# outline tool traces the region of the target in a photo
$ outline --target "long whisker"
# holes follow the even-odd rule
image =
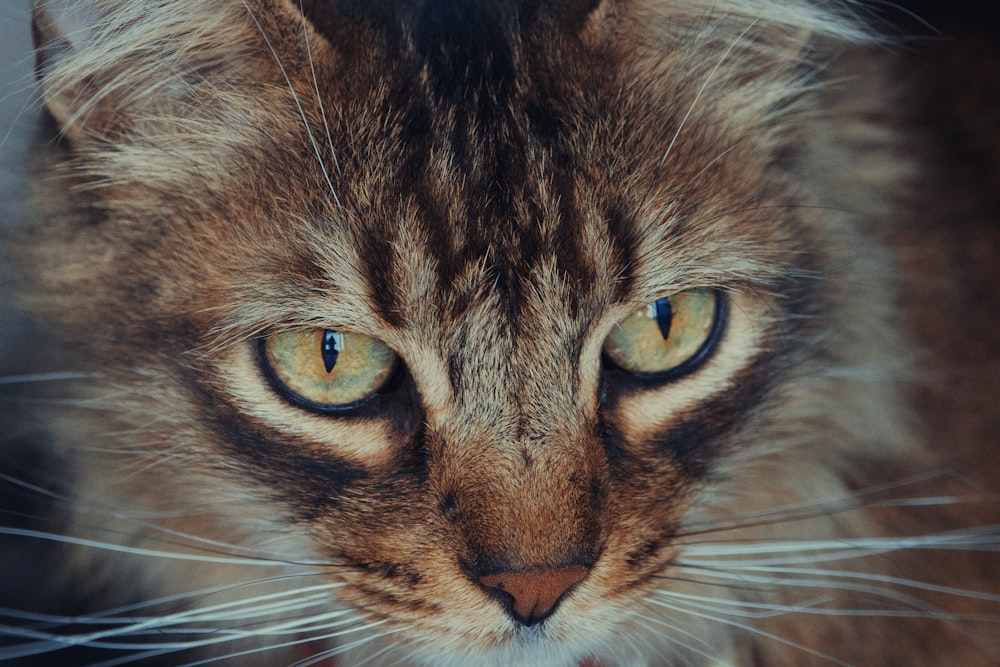
[[[745,512],[736,517],[690,521],[675,535],[677,539],[708,534],[717,534],[721,532],[818,518],[861,509],[938,506],[965,503],[981,502],[986,499],[980,496],[927,496],[877,498],[888,493],[934,481],[947,480],[950,476],[947,471],[936,470],[927,473],[870,487],[852,494],[806,500],[798,503],[787,504],[753,512]]]
[[[147,536],[150,540],[170,545],[193,549],[212,554],[223,554],[229,557],[241,556],[260,560],[270,564],[322,568],[330,567],[334,564],[324,561],[315,561],[293,560],[267,549],[235,544],[212,539],[192,533],[169,528],[147,520],[135,512],[121,512],[108,507],[91,507],[50,490],[2,473],[0,473],[0,480],[42,496],[57,506],[72,507],[81,515],[91,514],[105,520],[110,517],[126,520],[133,524],[153,531],[153,535]],[[160,513],[153,515],[168,518],[176,517],[176,512]],[[56,536],[57,534],[38,531],[35,537]],[[92,529],[109,533],[114,532],[95,524]],[[182,540],[158,538],[153,536],[157,533]]]
[[[100,377],[98,373],[84,372],[63,371],[59,372],[40,373],[0,376],[0,385],[7,385],[52,382],[59,382],[82,379],[92,379],[96,377]]]
[[[307,638],[301,638],[285,642],[279,642],[202,659],[194,662],[185,662],[189,667],[217,662],[259,653],[334,639],[353,633],[366,631],[384,622],[378,621],[370,624],[356,626]],[[110,667],[142,661],[193,648],[202,648],[240,639],[252,639],[260,636],[256,631],[242,636],[226,636],[195,642],[190,645],[179,643],[175,645],[164,645],[152,650],[147,650],[100,663],[96,666]],[[138,645],[138,650],[148,649],[150,645]],[[360,623],[364,618],[349,621]],[[371,641],[368,636],[362,641]]]
[[[685,549],[685,559],[701,557],[724,557],[738,555],[773,554],[792,554],[783,560],[743,561],[742,566],[809,563],[825,560],[836,560],[909,549],[942,550],[1000,551],[1000,525],[989,525],[981,527],[906,537],[876,537],[821,540],[758,540],[747,543],[698,543],[687,545]]]
[[[98,619],[94,622],[105,625],[124,624],[119,626],[84,634],[55,634],[30,628],[0,628],[7,635],[37,639],[34,643],[0,649],[0,658],[13,659],[50,652],[60,647],[72,646],[145,652],[115,660],[116,664],[139,660],[152,654],[157,655],[237,640],[271,638],[309,633],[313,638],[282,644],[289,645],[361,631],[373,626],[361,626],[356,610],[330,610],[330,591],[343,584],[323,584],[261,595],[180,612],[136,619]],[[307,616],[287,616],[291,612],[297,613],[310,607],[318,608],[317,612]],[[255,621],[255,618],[265,622],[241,628],[238,621]],[[190,638],[177,641],[163,641],[172,634]],[[135,641],[145,635],[156,636],[156,640]],[[354,626],[332,633],[328,631],[347,625]],[[265,651],[278,647],[269,642]],[[90,619],[70,619],[75,623]]]
[[[315,63],[310,42],[306,29],[306,23],[303,19],[302,24],[302,31],[303,43],[306,50],[307,58],[310,70],[310,75],[320,114],[323,124],[329,150],[334,167],[338,174],[342,173],[337,157],[328,118],[323,100],[323,96],[319,89],[319,83],[315,67]],[[305,14],[301,0],[299,0],[300,13],[304,16]],[[335,201],[339,202],[335,196]]]
[[[755,19],[736,37],[719,57],[713,67],[709,72],[681,120],[659,163],[661,167],[665,164],[672,152],[673,148],[702,97],[720,69],[733,51],[743,40],[757,24],[759,20]]]
[[[280,56],[270,40],[252,9],[246,0],[240,0],[272,55],[277,66],[288,87],[301,119],[331,196],[339,209],[343,207],[337,194],[328,169],[323,158],[322,153],[311,128],[307,115],[290,77],[283,64]]]
[[[677,566],[697,571],[700,575],[708,579],[770,585],[776,584],[801,587],[806,586],[831,590],[836,589],[882,594],[888,589],[857,585],[839,580],[851,580],[884,584],[972,599],[1000,602],[1000,595],[950,586],[932,584],[917,580],[873,573],[812,568],[764,567],[734,563],[682,561]],[[798,575],[821,578],[818,579],[793,579],[788,576],[777,577],[764,574]],[[893,597],[901,595],[893,590]],[[906,600],[917,600],[907,595]]]
[[[0,649],[0,657],[7,659],[19,658],[50,652],[53,645],[66,646],[82,646],[120,650],[142,650],[153,648],[174,651],[238,639],[300,633],[300,628],[323,619],[337,619],[354,613],[349,611],[326,612],[330,601],[328,591],[338,586],[331,584],[269,594],[181,612],[138,619],[125,619],[125,624],[117,625],[106,619],[100,619],[104,625],[115,625],[115,627],[83,634],[58,634],[25,627],[3,628],[5,634],[38,640],[33,643]],[[173,642],[151,641],[140,642],[119,640],[140,636],[145,633],[162,638],[174,634],[187,636],[206,635],[208,639],[191,639]],[[311,605],[325,611],[315,615],[290,621],[274,621],[277,614],[301,610]],[[251,620],[258,617],[270,624],[243,630],[231,622],[242,619]],[[350,621],[339,620],[337,626]],[[331,627],[328,621],[321,628]],[[219,626],[219,622],[227,622],[225,626]],[[207,624],[203,628],[194,624]]]
[[[853,667],[848,663],[840,660],[831,655],[817,650],[800,643],[750,625],[717,615],[690,609],[670,603],[655,597],[646,599],[652,604],[666,608],[676,612],[712,621],[745,631],[764,638],[772,640],[843,667]]]
[[[715,647],[702,638],[675,623],[671,623],[661,615],[635,614],[635,623],[660,637],[661,633],[652,625],[655,624],[667,629],[671,633],[665,638],[671,643],[682,647],[695,655],[705,658],[714,664],[718,664],[720,657]],[[646,606],[650,606],[650,599],[642,600]],[[691,641],[681,640],[678,635],[690,638]]]
[[[100,549],[133,555],[162,558],[175,560],[234,565],[274,566],[275,561],[263,558],[213,556],[173,552],[120,545],[89,539],[75,537],[41,531],[8,527],[0,527],[0,535],[4,535],[47,540],[61,543]]]
[[[133,613],[150,608],[166,608],[176,603],[203,600],[220,594],[233,592],[243,588],[265,585],[291,579],[319,576],[317,573],[301,573],[262,578],[254,580],[182,592],[98,611],[91,612],[84,616],[64,616],[36,613],[0,607],[0,614],[21,620],[34,621],[37,627],[52,627],[71,624],[95,624],[132,623],[141,619]],[[305,589],[300,588],[290,594],[294,594]]]
[[[313,656],[293,664],[304,667],[316,664],[324,660],[357,648],[361,646],[384,638],[394,634],[405,633],[412,629],[412,626],[403,626],[389,629],[377,634],[373,634],[367,637],[320,652]],[[394,641],[356,664],[359,667],[371,662],[381,656],[395,650],[402,645],[402,641]],[[379,625],[375,623],[365,628],[367,630]]]

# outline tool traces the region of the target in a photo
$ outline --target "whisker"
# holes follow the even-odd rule
[[[989,499],[982,496],[960,496],[894,497],[876,500],[876,496],[923,484],[948,480],[953,476],[946,470],[935,470],[927,473],[869,487],[861,491],[848,495],[806,500],[801,502],[783,505],[753,512],[745,512],[736,517],[728,517],[687,522],[675,537],[681,539],[687,537],[809,519],[813,519],[861,509],[942,505],[979,502]]]
[[[350,633],[369,629],[374,624],[370,624],[319,636],[270,644],[210,657],[191,662],[186,662],[187,667],[192,667],[255,654],[337,638]],[[233,638],[229,637],[224,637],[203,641],[191,646],[168,646],[129,655],[96,664],[94,667],[111,667],[150,659],[193,648],[202,648],[239,639],[256,639],[256,634],[249,634],[244,637]],[[138,647],[140,650],[149,649],[147,645]]]
[[[384,631],[363,640],[360,640],[318,653],[310,658],[302,660],[294,664],[304,667],[315,664],[328,658],[353,649],[370,642],[380,640],[391,635],[410,631],[414,627],[408,625]],[[397,640],[387,645],[359,662],[355,663],[357,667],[361,667],[394,650],[403,644],[403,640]]]
[[[975,528],[904,537],[843,538],[826,540],[758,540],[748,543],[692,543],[685,546],[685,559],[690,560],[689,556],[714,557],[761,554],[797,554],[784,560],[742,561],[747,566],[759,564],[789,564],[815,562],[825,560],[842,560],[846,558],[910,549],[939,550],[1000,551],[1000,526],[990,525]]]
[[[327,142],[334,168],[338,174],[342,173],[334,148],[334,144],[331,130],[322,95],[319,89],[318,77],[315,68],[315,63],[308,36],[306,29],[306,21],[301,21],[303,42],[306,51],[310,72],[310,78],[313,84],[313,90],[315,94],[320,116],[324,126]],[[300,13],[305,17],[305,13],[302,0],[299,0],[299,5]],[[340,204],[335,195],[335,200],[339,206]]]
[[[126,622],[121,626],[84,634],[61,635],[30,628],[2,628],[7,635],[40,640],[34,643],[0,649],[0,658],[13,659],[50,652],[54,645],[135,651],[154,649],[158,652],[174,652],[240,639],[299,634],[304,631],[324,630],[354,622],[352,610],[323,611],[307,617],[281,620],[280,614],[300,611],[308,607],[327,608],[332,600],[328,593],[343,584],[331,583],[271,593],[209,606],[138,619],[78,618],[67,619],[76,624],[89,622],[107,625],[118,622]],[[175,634],[186,636],[208,635],[208,639],[193,639],[175,642],[151,641],[109,641],[118,638],[127,638],[155,632],[159,638]],[[234,621],[258,619],[266,621],[267,625],[246,629],[233,625]],[[137,656],[127,660],[142,659]]]
[[[275,62],[287,85],[304,126],[312,148],[328,188],[330,194],[339,209],[343,207],[337,194],[328,170],[323,159],[322,153],[310,126],[306,112],[290,77],[283,64],[280,56],[270,40],[252,9],[245,0],[240,0],[272,55]]]
[[[242,588],[264,585],[292,579],[319,576],[319,573],[301,573],[256,579],[251,581],[223,585],[191,591],[182,592],[98,611],[91,612],[84,616],[64,616],[36,613],[0,607],[0,613],[9,617],[57,626],[68,624],[88,624],[133,623],[141,620],[145,617],[125,616],[140,610],[156,607],[167,607],[173,603],[202,600],[223,593],[229,593]],[[297,595],[304,589],[297,589],[286,594]]]
[[[768,639],[801,651],[813,656],[826,660],[841,667],[853,667],[848,663],[840,660],[831,655],[786,638],[745,623],[703,612],[687,609],[681,606],[671,604],[656,598],[646,598],[651,603],[677,612],[712,621],[731,627]]]
[[[128,554],[161,558],[184,561],[236,565],[274,566],[276,562],[264,558],[212,556],[180,553],[118,545],[97,540],[74,537],[48,532],[0,526],[0,535],[5,535],[47,540],[67,544],[89,547]]]
[[[145,519],[148,518],[175,518],[183,515],[175,512],[138,513],[133,511],[123,512],[100,506],[89,506],[52,491],[8,475],[0,473],[0,480],[45,497],[56,506],[72,507],[82,515],[90,514],[104,520],[110,517],[121,519],[163,535],[184,540],[183,542],[150,536],[150,540],[173,546],[182,546],[186,548],[196,548],[207,553],[224,554],[232,557],[238,554],[274,565],[328,568],[335,565],[326,561],[316,561],[294,560],[265,548],[258,548],[215,540],[189,532],[168,528]],[[62,534],[37,531],[35,537],[52,536],[53,538]],[[110,534],[115,533],[95,523],[91,528],[96,531],[103,531]],[[0,526],[0,534],[5,529]]]
[[[672,152],[674,146],[698,104],[702,96],[715,77],[721,67],[736,47],[754,27],[759,22],[755,19],[733,40],[727,48],[718,58],[714,66],[709,72],[681,120],[659,163],[662,168]]]
[[[719,561],[712,561],[711,564],[684,561],[677,563],[679,567],[695,569],[706,576],[713,576],[719,579],[756,583],[778,584],[792,586],[811,586],[821,588],[830,588],[883,594],[887,589],[853,585],[836,580],[847,579],[885,584],[973,599],[995,602],[1000,602],[1000,595],[979,591],[949,586],[933,584],[917,580],[865,572],[846,571],[809,568],[764,567],[734,563],[719,567]],[[766,577],[750,573],[813,576],[824,578],[814,580],[796,579],[789,577]],[[907,600],[917,599],[906,595]]]
[[[657,596],[674,600],[678,604],[685,604],[697,609],[751,619],[765,619],[788,614],[801,614],[819,616],[891,618],[930,618],[952,622],[967,621],[1000,622],[1000,616],[985,614],[957,614],[938,609],[921,599],[871,587],[830,585],[828,581],[786,580],[775,579],[769,583],[773,585],[796,587],[813,587],[825,590],[861,592],[885,599],[889,599],[915,607],[914,609],[825,607],[819,605],[835,603],[836,597],[832,595],[815,596],[795,604],[770,603],[687,594],[666,590],[656,591]]]
[[[687,630],[675,623],[670,622],[660,615],[653,615],[637,614],[636,618],[644,622],[635,621],[636,623],[650,632],[658,636],[663,636],[651,623],[662,626],[670,631],[670,635],[663,637],[671,643],[682,647],[693,654],[711,661],[713,665],[718,665],[719,655],[717,650],[704,639]],[[678,639],[677,635],[684,635],[703,647],[702,649],[690,642]],[[642,601],[647,605],[651,604],[651,599],[647,598]]]
[[[378,620],[373,622],[332,633],[328,633],[283,643],[270,644],[214,657],[207,658],[194,662],[187,663],[188,667],[210,664],[222,660],[227,660],[266,652],[282,648],[297,646],[337,639],[349,634],[359,632],[365,632],[384,624],[385,620]],[[292,664],[308,665],[315,664],[327,658],[335,656],[362,645],[369,643],[389,634],[389,632],[381,634],[373,634],[354,641],[338,645],[304,660]],[[365,617],[354,619],[360,623]]]
[[[7,385],[50,382],[58,382],[82,379],[90,379],[101,376],[98,373],[86,372],[62,371],[56,372],[27,374],[0,376],[0,385]]]

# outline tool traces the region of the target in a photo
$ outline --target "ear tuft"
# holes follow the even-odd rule
[[[87,89],[95,85],[96,81],[80,81],[73,85],[54,85],[49,75],[73,59],[81,44],[86,43],[101,20],[101,16],[91,3],[77,2],[72,4],[64,0],[33,0],[32,33],[35,50],[35,71],[41,85],[45,105],[65,133],[72,139],[76,106],[89,97]]]
[[[36,51],[36,73],[46,106],[72,144],[91,142],[120,144],[133,141],[148,131],[160,134],[169,123],[190,120],[193,115],[218,113],[197,101],[210,98],[214,86],[236,89],[254,80],[249,71],[254,65],[253,54],[263,53],[250,12],[262,12],[257,2],[186,0],[163,2],[124,0],[34,0],[32,25]]]

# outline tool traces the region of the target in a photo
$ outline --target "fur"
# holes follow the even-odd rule
[[[4,477],[34,498],[31,522],[2,529],[15,545],[46,539],[58,555],[37,576],[47,607],[7,600],[0,658],[87,663],[110,659],[163,662],[497,665],[831,664],[986,665],[995,660],[997,607],[996,396],[996,297],[988,264],[997,236],[981,207],[958,232],[946,231],[951,201],[982,201],[982,193],[939,177],[933,131],[897,110],[918,103],[906,68],[849,3],[626,0],[296,3],[289,0],[35,0],[39,89],[61,139],[40,149],[27,221],[4,233],[5,258],[17,276],[11,298],[40,325],[35,349],[58,349],[57,368],[78,378],[12,420],[19,459],[27,441],[43,463],[32,473],[15,467]],[[397,352],[405,368],[392,387],[347,413],[312,412],[281,395],[262,369],[260,339],[301,326],[371,335]],[[723,335],[704,364],[682,378],[656,383],[609,366],[600,349],[615,325],[649,302],[692,288],[716,289],[728,311]],[[485,573],[548,571],[571,565],[588,571],[543,623],[525,626],[476,581]]]

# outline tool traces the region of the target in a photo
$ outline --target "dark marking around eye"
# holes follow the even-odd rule
[[[672,322],[672,308],[669,297],[659,298],[655,303],[655,307],[657,324],[664,340],[668,340]]]
[[[322,356],[326,372],[331,373],[338,359],[339,353],[342,348],[342,334],[332,330],[326,330],[323,335],[322,342]]]

